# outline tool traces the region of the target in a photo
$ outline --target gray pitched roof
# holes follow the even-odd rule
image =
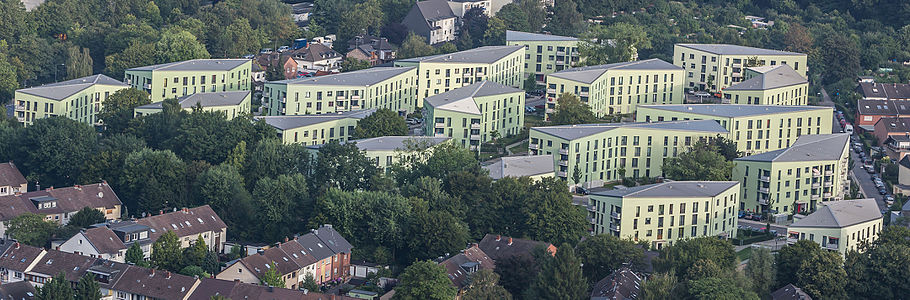
[[[817,110],[834,110],[830,107],[816,106],[792,106],[770,105],[755,105],[733,104],[677,104],[675,105],[639,105],[641,107],[671,111],[697,114],[724,117],[738,117],[777,114]]]
[[[293,79],[270,82],[269,83],[283,84],[288,85],[329,85],[352,86],[370,86],[399,75],[416,69],[416,67],[376,67],[355,71],[315,77]]]
[[[551,175],[554,171],[554,163],[552,155],[538,155],[534,156],[525,156],[503,157],[492,164],[482,167],[489,171],[490,177],[497,180],[506,177],[513,177],[532,176],[550,173]]]
[[[419,11],[426,21],[432,21],[445,19],[452,18],[456,17],[450,6],[448,5],[447,1],[441,0],[430,0],[417,2],[415,4],[419,10]]]
[[[789,226],[798,228],[806,227],[841,228],[873,220],[883,218],[875,199],[870,198],[868,199],[863,199],[832,201],[822,202],[816,211],[802,219],[796,221]]]
[[[714,120],[691,120],[687,121],[675,121],[644,123],[614,123],[592,124],[567,125],[543,127],[533,127],[532,130],[562,138],[572,140],[620,128],[632,128],[654,130],[672,130],[715,133],[720,134],[725,134],[729,132]]]
[[[128,69],[127,71],[226,71],[231,70],[251,61],[250,59],[195,59],[191,60],[153,65],[146,66]]]
[[[619,189],[598,191],[593,191],[591,195],[631,198],[673,197],[711,197],[716,196],[738,185],[739,181],[672,181],[623,189]]]
[[[255,117],[256,120],[262,120],[274,127],[281,130],[293,129],[320,123],[348,118],[362,119],[372,114],[377,109],[369,109],[365,110],[360,110],[331,114],[309,115],[297,115],[275,116],[265,116]]]
[[[208,107],[229,106],[238,105],[249,96],[250,91],[226,91],[222,92],[198,93],[188,95],[178,98],[181,108],[193,108],[198,104],[203,107]],[[162,109],[163,101],[161,101],[136,107],[139,109]]]
[[[725,91],[746,90],[765,90],[796,85],[808,83],[807,79],[802,76],[787,65],[783,64],[749,79],[731,86],[724,89]]]
[[[420,145],[429,144],[426,146],[432,146],[449,140],[451,138],[445,137],[413,136],[385,136],[381,137],[377,137],[350,141],[353,143],[361,150],[366,151],[387,151],[404,150],[408,147],[408,143],[413,143]]]
[[[896,83],[880,83],[864,82],[859,84],[858,90],[862,93],[864,98],[879,98],[891,100],[905,100],[910,99],[910,84]]]
[[[524,46],[520,45],[513,45],[511,46],[485,46],[467,50],[446,54],[428,56],[413,58],[398,60],[401,62],[431,62],[440,63],[444,62],[453,63],[492,63],[517,51],[524,51]]]
[[[850,141],[849,134],[843,133],[836,134],[810,135],[801,136],[788,148],[776,150],[744,157],[735,160],[748,161],[783,162],[824,161],[839,160],[843,154],[844,150]]]
[[[638,61],[614,63],[610,64],[572,68],[550,74],[548,76],[586,83],[592,83],[609,70],[684,70],[680,67],[659,59],[648,59]]]
[[[773,300],[813,300],[810,296],[802,290],[792,284],[789,284],[785,286],[772,293],[771,296]]]
[[[904,100],[889,100],[867,99],[858,99],[857,104],[857,113],[860,115],[871,115],[892,116],[896,116],[902,113],[905,114],[910,114],[910,104],[905,104]]]
[[[95,85],[103,85],[129,87],[128,85],[102,74],[94,75],[65,81],[43,85],[35,87],[22,89],[15,91],[22,93],[55,100],[61,100],[73,95],[85,89]]]
[[[506,86],[492,81],[485,80],[478,82],[443,93],[425,98],[425,102],[437,109],[476,114],[480,114],[480,110],[477,105],[474,99],[476,97],[481,97],[512,93],[521,93],[524,91],[510,86]]]
[[[706,52],[721,55],[782,55],[805,56],[807,54],[777,50],[766,49],[743,46],[724,44],[675,44],[679,46]]]
[[[506,41],[578,41],[578,38],[572,37],[553,35],[549,34],[531,33],[518,31],[506,30]]]
[[[0,163],[0,186],[13,186],[17,187],[27,183],[26,179],[24,177],[12,161],[7,163]]]

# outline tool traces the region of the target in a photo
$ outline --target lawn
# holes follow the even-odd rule
[[[526,153],[528,152],[528,148],[529,142],[527,141],[525,141],[509,149],[513,154],[516,153]]]
[[[737,252],[736,255],[740,262],[751,258],[752,253],[752,249],[753,248],[749,247],[747,248],[746,248]]]

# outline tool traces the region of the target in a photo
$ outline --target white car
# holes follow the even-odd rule
[[[695,96],[704,97],[710,97],[711,95],[712,94],[703,91],[699,91],[694,94]]]

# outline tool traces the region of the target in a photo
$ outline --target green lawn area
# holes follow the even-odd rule
[[[747,259],[750,259],[752,254],[752,248],[750,247],[748,247],[736,253],[736,255],[739,260],[739,261],[743,261]]]
[[[532,114],[525,114],[524,127],[529,128],[537,126],[544,126],[546,125],[546,121],[544,121],[542,115]]]
[[[509,149],[512,153],[524,153],[528,152],[528,148],[529,142],[527,141],[525,141],[520,144],[516,146]]]

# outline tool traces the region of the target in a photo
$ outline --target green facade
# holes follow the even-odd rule
[[[416,93],[417,68],[413,67],[388,68],[379,67],[369,69],[310,78],[305,78],[268,82],[264,85],[263,102],[267,107],[267,114],[272,116],[283,115],[301,115],[333,113],[376,108],[385,108],[404,114],[414,112],[417,106]]]
[[[124,82],[135,88],[148,92],[152,102],[157,102],[172,98],[176,98],[196,93],[250,90],[252,81],[251,66],[251,61],[247,59],[199,59],[193,60],[134,68],[126,70]]]
[[[806,78],[807,64],[807,54],[731,45],[713,44],[675,44],[674,49],[674,64],[684,68],[686,72],[685,85],[687,89],[704,90],[715,92],[720,92],[725,88],[744,80],[744,68],[758,66],[772,66],[784,64],[790,65],[797,72]],[[750,59],[756,59],[754,65],[750,65]]]
[[[524,91],[488,81],[482,81],[477,83],[425,99],[424,127],[426,136],[445,137],[451,138],[454,144],[474,150],[478,150],[479,145],[493,140],[493,132],[497,132],[500,137],[504,137],[519,134],[523,127],[524,118],[525,96]]]
[[[25,126],[30,126],[36,119],[54,116],[63,116],[84,123],[101,126],[102,122],[97,116],[103,107],[103,102],[112,94],[122,89],[130,88],[126,84],[103,75],[93,75],[87,77],[35,87],[16,90],[14,96],[14,113],[17,120]]]
[[[523,79],[534,74],[537,83],[541,85],[545,84],[546,79],[546,75],[572,67],[579,62],[578,45],[578,39],[573,37],[568,37],[512,31],[506,31],[506,45],[519,45],[525,47]]]

